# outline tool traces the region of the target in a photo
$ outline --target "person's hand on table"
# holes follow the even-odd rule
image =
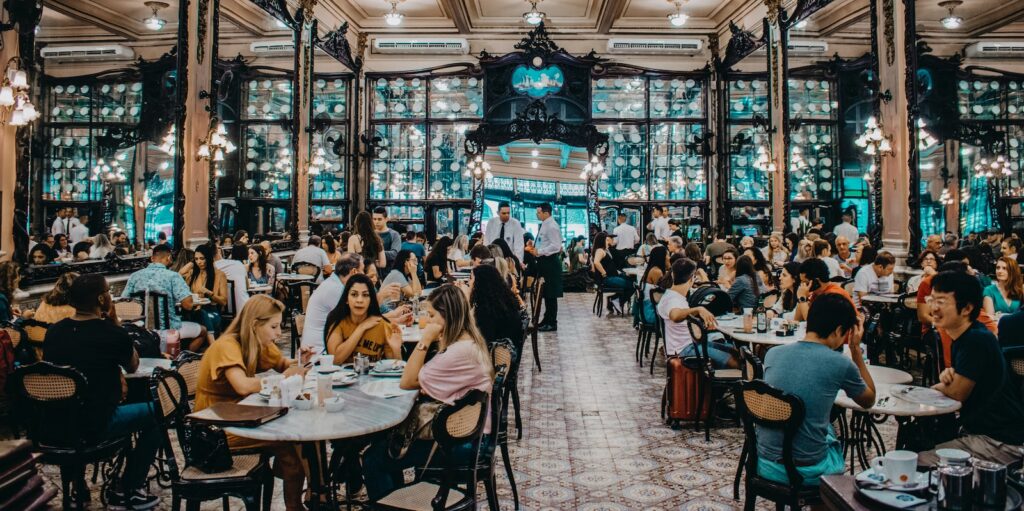
[[[396,283],[392,283],[382,287],[378,293],[380,301],[391,301],[398,300],[400,296],[401,291],[401,287]]]
[[[955,374],[956,374],[954,369],[950,367],[943,370],[939,375],[939,380],[941,384],[947,385],[951,385],[953,382]]]
[[[707,330],[712,330],[717,329],[717,321],[714,315],[708,310],[704,307],[698,307],[696,310],[697,314],[704,323]]]
[[[293,365],[286,369],[282,375],[286,378],[295,375],[305,376],[308,370],[309,369],[298,365]]]
[[[305,367],[310,361],[316,353],[316,349],[311,346],[304,346],[300,348],[299,355],[299,366]]]

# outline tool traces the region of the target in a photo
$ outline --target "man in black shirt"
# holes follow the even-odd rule
[[[128,389],[120,369],[133,373],[138,368],[139,358],[132,341],[117,320],[106,280],[103,276],[90,274],[78,277],[69,288],[69,304],[77,310],[73,317],[60,321],[49,328],[45,337],[45,360],[60,365],[68,365],[81,372],[88,383],[85,393],[87,415],[82,426],[88,434],[97,438],[114,438],[139,433],[134,449],[129,451],[121,485],[108,496],[110,507],[121,509],[150,509],[158,503],[158,497],[149,494],[146,488],[146,478],[161,440],[160,432],[150,403],[120,404]]]
[[[1024,402],[1021,395],[1021,382],[1010,370],[995,336],[977,321],[982,305],[982,291],[977,279],[965,273],[946,271],[938,273],[932,280],[931,311],[935,326],[947,331],[952,339],[952,367],[945,369],[940,375],[940,382],[933,387],[949,397],[961,401],[960,422],[965,435],[936,447],[962,449],[983,460],[1006,464],[1019,460],[1024,437]],[[928,465],[935,461],[934,453],[922,453],[920,463]]]

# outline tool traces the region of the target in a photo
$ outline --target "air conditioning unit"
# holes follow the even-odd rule
[[[825,41],[803,40],[795,40],[791,39],[788,43],[788,51],[790,55],[818,55],[826,53],[828,50],[828,45]]]
[[[67,46],[47,46],[41,49],[40,54],[43,59],[66,60],[76,60],[80,61],[93,60],[99,61],[116,60],[130,60],[134,58],[135,54],[133,50],[125,45],[89,45]]]
[[[1019,56],[1024,56],[1024,41],[986,41],[969,45],[966,49],[966,56],[977,58],[996,57]]]
[[[439,54],[468,55],[470,48],[468,40],[464,38],[377,38],[373,40],[372,53],[381,54]]]
[[[289,40],[273,40],[269,41],[261,41],[250,43],[250,51],[255,54],[260,54],[264,55],[271,54],[285,54],[292,55],[295,51],[295,45],[293,41]]]
[[[696,39],[609,39],[607,43],[607,52],[614,54],[654,54],[693,55],[699,53],[703,47],[703,41]]]

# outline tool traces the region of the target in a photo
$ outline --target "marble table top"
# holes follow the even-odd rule
[[[357,384],[347,387],[333,387],[334,395],[342,397],[346,401],[341,411],[329,413],[322,407],[315,407],[311,410],[300,410],[293,408],[284,416],[258,427],[252,428],[226,427],[224,431],[241,437],[264,441],[309,442],[352,438],[386,430],[399,424],[409,415],[419,391],[399,391],[398,386],[399,378],[379,378],[363,374]],[[359,389],[372,382],[387,382],[382,385],[392,386],[400,394],[395,397],[386,398],[369,395]],[[241,404],[266,406],[267,402],[256,393],[242,400]]]
[[[841,390],[840,390],[834,403],[841,407],[870,414],[909,417],[932,416],[944,415],[956,412],[960,409],[961,403],[952,400],[948,406],[934,406],[912,402],[895,395],[894,391],[907,386],[876,382],[876,402],[871,408],[867,409],[862,408],[858,405]]]
[[[139,358],[139,366],[135,372],[125,374],[125,379],[149,378],[157,367],[170,370],[172,361],[164,358]]]
[[[789,336],[782,336],[776,335],[774,329],[769,328],[768,332],[762,333],[754,331],[750,333],[746,333],[742,331],[743,323],[742,317],[734,317],[729,319],[718,322],[718,330],[724,334],[737,341],[753,344],[778,345],[790,344],[803,339],[806,331],[806,324],[802,322],[793,335]]]
[[[883,304],[895,304],[899,302],[899,295],[895,294],[868,294],[861,297],[860,300],[864,302]]]
[[[282,273],[275,276],[276,280],[299,281],[312,280],[315,278],[311,275],[292,273]]]
[[[263,285],[259,286],[253,286],[248,288],[248,292],[251,294],[258,294],[269,293],[273,291],[273,287],[270,285]]]
[[[913,376],[905,371],[888,367],[873,365],[869,365],[868,369],[876,385],[881,384],[911,384],[913,381]]]
[[[623,273],[630,276],[637,276],[640,274],[641,268],[637,267],[629,267],[624,269],[623,268],[622,273]]]

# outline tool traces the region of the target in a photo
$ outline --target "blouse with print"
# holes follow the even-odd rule
[[[401,359],[401,353],[393,353],[387,341],[393,330],[393,326],[384,319],[363,334],[362,338],[357,343],[356,348],[347,360],[335,363],[348,363],[352,361],[356,352],[365,355],[373,362],[386,358],[395,359]],[[350,337],[359,325],[350,318],[343,318],[327,337],[336,331],[340,331],[342,342]]]
[[[257,277],[252,270],[251,264],[247,274],[247,279],[251,286],[264,286],[271,285],[273,279],[275,275],[275,268],[268,263],[261,275]],[[334,265],[335,261],[332,261],[332,265]]]

